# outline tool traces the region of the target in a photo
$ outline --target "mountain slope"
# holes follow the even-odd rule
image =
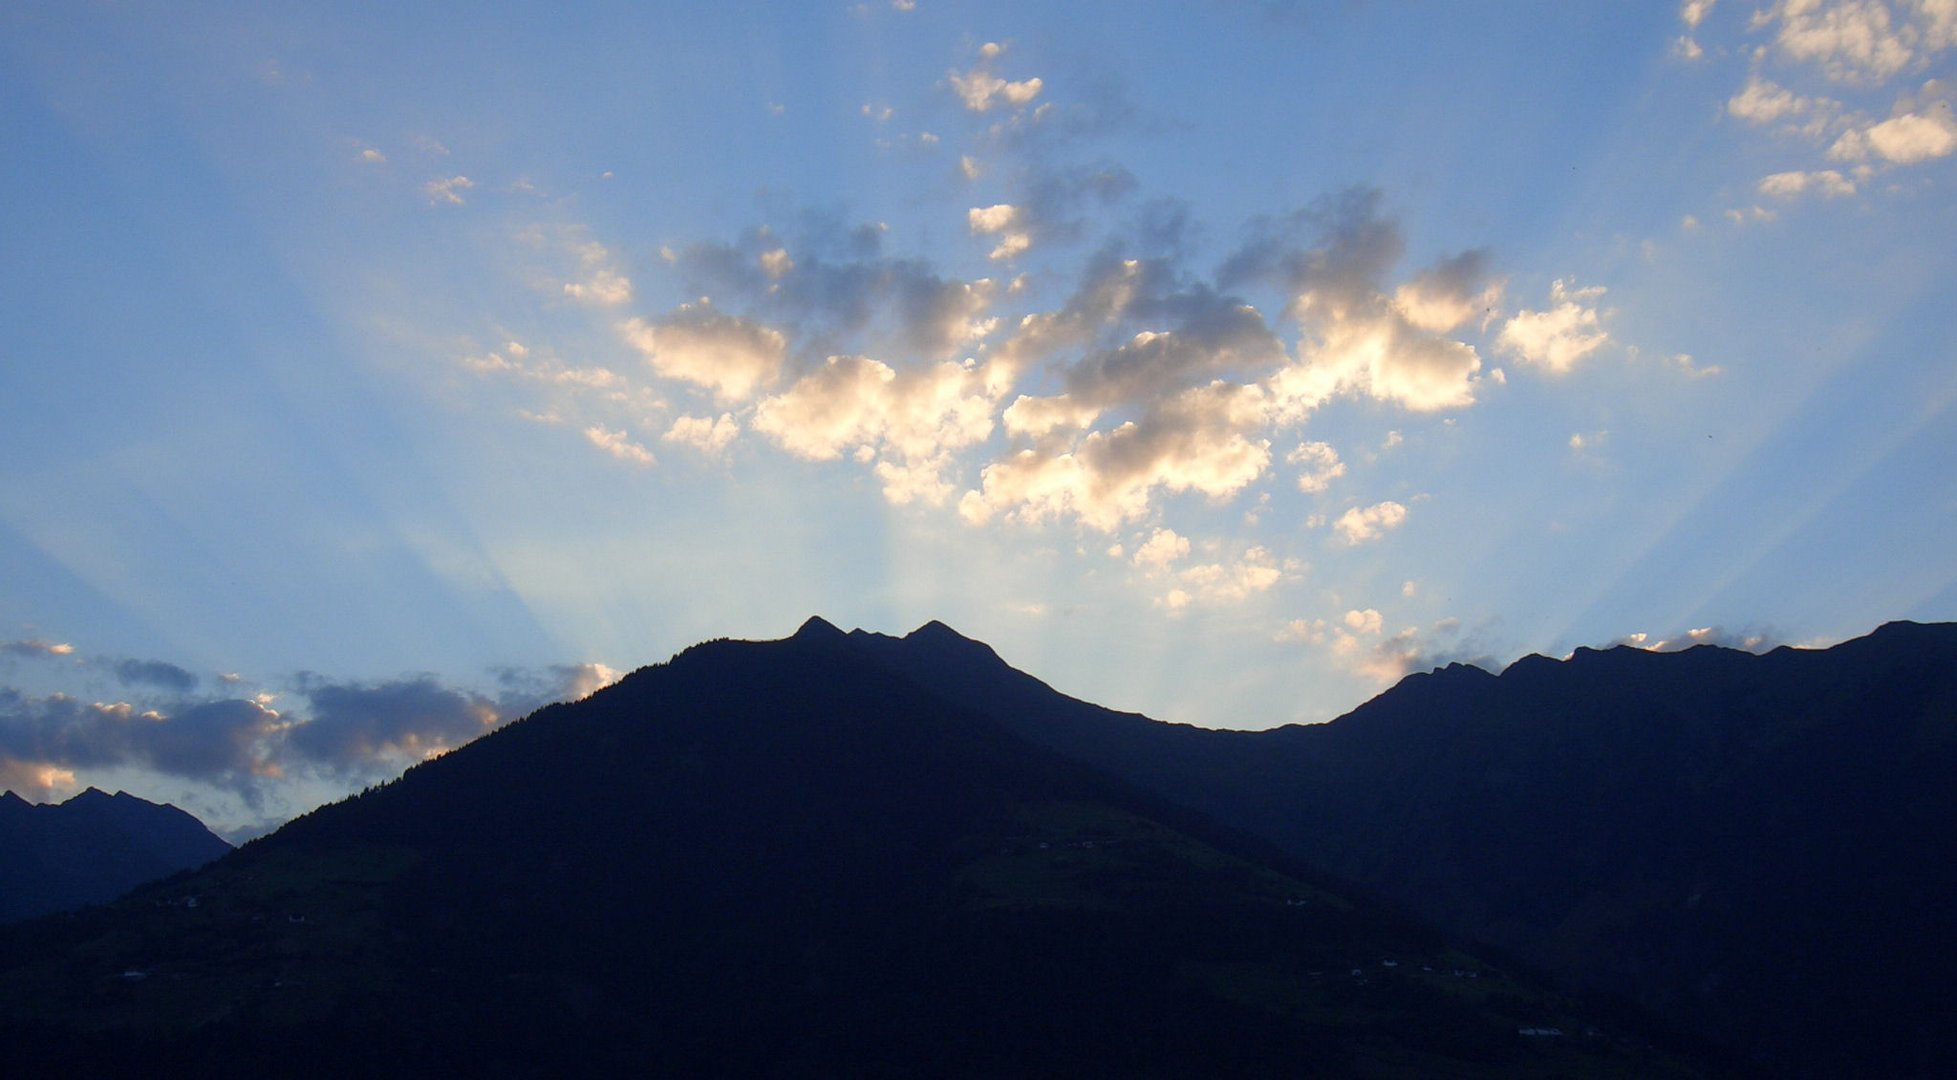
[[[0,795],[0,924],[109,901],[145,882],[209,862],[231,849],[191,815],[171,805],[160,805],[120,792],[112,796],[91,788],[58,805],[32,805],[10,792]]]
[[[723,1075],[1082,1075],[1619,1076],[1695,1074],[1630,1038],[1587,1031],[1582,1008],[1455,951],[1419,924],[1351,898],[1283,856],[1097,771],[1033,746],[986,718],[889,671],[834,628],[814,620],[791,640],[701,645],[576,704],[551,707],[361,796],[314,813],[216,863],[104,909],[0,937],[0,1010],[14,1063],[56,1063],[97,1073],[215,1068],[318,1072],[530,1074],[574,1048],[581,1070]]]
[[[1497,676],[1461,665],[1410,678],[1334,723],[1253,733],[1205,731],[1112,712],[1067,698],[1007,667],[983,646],[928,627],[904,639],[862,636],[865,653],[986,709],[1027,737],[1111,770],[1392,898],[1459,934],[1491,943],[1578,984],[1619,992],[1786,1075],[1931,1076],[1957,1072],[1957,1009],[1944,984],[1957,963],[1957,921],[1949,907],[1957,870],[1957,626],[1897,623],[1829,650],[1778,649],[1764,656],[1704,646],[1678,653],[1580,650],[1567,661],[1528,657]]]

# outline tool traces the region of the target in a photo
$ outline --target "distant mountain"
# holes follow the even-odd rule
[[[832,626],[814,619],[790,640],[702,644],[577,703],[550,707],[357,797],[315,812],[209,866],[98,909],[0,934],[0,1037],[11,1071],[88,1074],[535,1074],[567,1063],[577,1073],[748,1076],[1277,1076],[1624,1077],[1704,1075],[1597,1009],[1451,947],[1446,939],[1265,845],[1018,736],[953,693],[926,688]],[[972,643],[935,629],[914,644],[971,651]]]
[[[210,862],[232,849],[193,816],[173,806],[156,804],[119,791],[113,797],[92,787],[58,805],[32,805],[10,791],[0,795],[0,923],[109,902],[137,885]]]
[[[1763,655],[1705,646],[1665,655],[1626,647],[1520,660],[1498,676],[1462,665],[1413,676],[1334,723],[1247,733],[1164,724],[1075,701],[1008,667],[987,647],[934,624],[901,639],[858,633],[859,646],[888,666],[989,713],[1027,737],[1123,776],[1399,902],[1457,935],[1491,944],[1575,984],[1619,993],[1786,1076],[1957,1076],[1957,780],[1957,625],[1894,624],[1828,650],[1778,649]]]

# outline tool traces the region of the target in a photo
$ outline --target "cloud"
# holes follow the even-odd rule
[[[1786,643],[1785,637],[1770,631],[1728,629],[1716,625],[1689,629],[1667,637],[1655,640],[1648,634],[1641,632],[1622,636],[1608,643],[1605,647],[1624,645],[1655,652],[1675,652],[1701,645],[1709,645],[1758,653],[1763,653]]]
[[[330,682],[316,678],[303,679],[299,689],[310,705],[310,719],[292,725],[285,735],[289,747],[308,762],[341,772],[386,763],[410,763],[439,754],[485,733],[503,719],[490,699],[440,685],[433,676],[425,675],[376,683]]]
[[[1387,532],[1397,528],[1405,521],[1408,511],[1404,505],[1393,501],[1384,501],[1368,507],[1348,509],[1333,523],[1333,527],[1346,544],[1354,546],[1381,538]]]
[[[1374,608],[1347,610],[1337,626],[1324,619],[1287,621],[1273,636],[1274,641],[1324,647],[1346,670],[1382,685],[1392,684],[1410,674],[1460,662],[1491,670],[1496,664],[1488,654],[1464,641],[1457,619],[1441,619],[1425,631],[1412,625],[1386,635],[1383,615]]]
[[[967,281],[940,277],[922,260],[885,257],[882,253],[882,229],[875,226],[842,227],[825,219],[810,220],[807,237],[787,246],[770,230],[757,229],[733,244],[697,244],[672,253],[673,264],[700,290],[746,306],[748,320],[775,328],[805,356],[822,357],[849,352],[899,352],[931,360],[958,357],[996,327],[988,313],[996,290],[990,278]]]
[[[435,179],[424,184],[423,190],[432,203],[445,203],[458,206],[463,205],[465,201],[460,192],[473,188],[476,184],[466,176],[457,175],[452,177]]]
[[[645,356],[657,374],[707,388],[721,401],[745,401],[759,388],[775,382],[783,362],[787,339],[780,331],[743,317],[723,314],[705,302],[683,305],[656,323],[633,317],[619,327],[626,342]]]
[[[0,654],[36,658],[72,655],[75,651],[73,644],[57,643],[39,639],[12,640],[0,643]]]
[[[1852,196],[1856,190],[1854,183],[1835,170],[1822,170],[1811,172],[1792,171],[1769,175],[1758,182],[1757,189],[1764,196],[1790,200],[1810,192],[1829,198]]]
[[[1092,424],[1102,411],[1101,407],[1076,401],[1070,395],[1063,394],[1048,397],[1018,396],[1001,416],[1007,434],[1037,438],[1059,429],[1084,430]]]
[[[951,452],[985,440],[992,433],[994,400],[983,368],[946,361],[925,368],[900,371],[867,356],[834,356],[780,394],[759,401],[751,425],[795,456],[818,461],[834,460],[853,451],[862,451],[862,460],[874,460],[887,497],[898,504],[919,501],[939,504],[952,493],[950,483],[941,477]]]
[[[1156,605],[1175,613],[1193,604],[1220,605],[1240,603],[1255,595],[1266,592],[1283,580],[1288,569],[1297,570],[1296,564],[1281,567],[1267,549],[1253,545],[1234,561],[1208,563],[1188,567],[1174,574],[1175,585],[1155,601]]]
[[[1948,156],[1957,151],[1957,121],[1953,121],[1949,101],[1936,101],[1925,113],[1905,112],[1878,123],[1844,132],[1830,148],[1828,155],[1833,160],[1856,161],[1876,159],[1897,165],[1911,165]]]
[[[982,523],[1003,512],[1011,520],[1031,522],[1073,517],[1090,528],[1108,532],[1143,515],[1155,491],[1195,491],[1216,499],[1236,493],[1260,476],[1269,462],[1269,441],[1255,436],[1265,419],[1265,395],[1258,388],[1219,381],[1179,392],[1111,430],[1092,432],[1081,438],[1010,454],[982,469],[980,489],[966,492],[958,506],[969,522]]]
[[[594,306],[618,306],[629,302],[633,296],[632,282],[611,265],[611,255],[603,245],[594,241],[578,245],[576,251],[579,257],[583,276],[581,280],[568,282],[563,285],[563,293],[575,300]]]
[[[600,425],[593,425],[584,430],[585,437],[593,444],[619,460],[632,464],[647,467],[657,464],[654,456],[643,446],[631,440],[625,432],[606,428]]]
[[[1031,234],[1023,226],[1021,210],[1011,205],[1002,203],[987,207],[970,209],[968,213],[968,225],[973,235],[990,234],[999,236],[997,245],[988,256],[994,260],[1010,259],[1031,247]]]
[[[1754,15],[1755,27],[1779,23],[1774,41],[1785,58],[1816,64],[1829,78],[1844,82],[1881,82],[1903,71],[1917,59],[1915,46],[1924,40],[1920,28],[1895,20],[1882,0],[1781,0],[1771,9]]]
[[[131,766],[219,784],[240,785],[267,770],[269,742],[284,729],[280,714],[255,701],[232,699],[191,703],[168,709],[140,709],[127,702],[91,703],[60,693],[38,699],[0,688],[0,763],[71,771],[97,767]]]
[[[1309,494],[1322,493],[1329,487],[1332,481],[1345,474],[1346,468],[1333,447],[1323,442],[1307,442],[1300,445],[1288,453],[1285,460],[1289,464],[1302,467],[1296,482],[1299,490]]]
[[[117,680],[126,686],[145,685],[186,694],[195,689],[199,681],[196,675],[176,665],[161,661],[149,661],[125,659],[115,663],[113,670]]]
[[[1680,9],[1680,18],[1688,28],[1697,29],[1716,4],[1717,0],[1685,0]]]
[[[1485,249],[1474,249],[1443,260],[1419,272],[1394,292],[1394,306],[1407,323],[1417,329],[1433,333],[1450,333],[1473,321],[1490,319],[1501,299],[1504,284],[1491,273],[1489,252]]]
[[[1378,610],[1369,608],[1361,610],[1348,610],[1343,619],[1345,625],[1357,634],[1376,634],[1380,632],[1383,624],[1383,617]]]
[[[1778,85],[1755,74],[1751,76],[1741,92],[1728,100],[1727,111],[1736,118],[1757,124],[1765,124],[1802,114],[1809,109],[1809,101]]]
[[[1218,282],[1227,288],[1254,281],[1277,286],[1290,298],[1285,311],[1302,331],[1296,360],[1266,379],[1279,421],[1293,423],[1341,393],[1359,395],[1424,412],[1466,407],[1474,402],[1474,380],[1482,365],[1475,348],[1440,331],[1458,328],[1477,310],[1491,307],[1501,288],[1488,274],[1488,256],[1476,250],[1439,261],[1389,293],[1386,279],[1406,248],[1397,223],[1380,216],[1381,193],[1375,189],[1355,188],[1288,217],[1256,221],[1246,242],[1218,268]]]
[[[1174,562],[1188,555],[1190,548],[1189,540],[1166,528],[1157,528],[1148,540],[1139,545],[1132,558],[1133,565],[1146,569],[1165,570]]]
[[[740,426],[731,414],[723,413],[719,418],[684,416],[676,417],[671,426],[661,437],[665,442],[689,445],[709,455],[719,454],[739,435]]]
[[[1552,283],[1549,308],[1543,311],[1521,310],[1504,324],[1496,344],[1525,362],[1539,366],[1556,375],[1566,374],[1581,360],[1597,350],[1608,340],[1593,302],[1604,293],[1603,287],[1574,287],[1559,279]]]
[[[1004,54],[1004,47],[996,43],[988,43],[980,49],[980,61],[966,72],[948,71],[947,78],[953,90],[968,110],[983,113],[1002,103],[1018,109],[1032,102],[1043,89],[1043,81],[1036,77],[1018,81],[1008,81],[992,72],[992,62]]]

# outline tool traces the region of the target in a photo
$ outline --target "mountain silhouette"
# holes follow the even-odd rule
[[[1263,843],[1022,737],[959,695],[903,675],[893,664],[942,651],[941,675],[996,662],[989,650],[934,624],[895,645],[815,620],[780,642],[707,642],[574,704],[554,705],[361,795],[311,813],[206,868],[145,888],[114,905],[0,932],[0,1037],[11,1068],[109,1074],[222,1072],[530,1075],[569,1062],[578,1073],[654,1072],[675,1075],[960,1075],[1695,1076],[1707,1071],[1652,1043],[1627,1020],[1453,947],[1445,937]]]
[[[122,792],[110,795],[92,787],[60,804],[32,805],[10,791],[0,795],[0,924],[110,901],[136,886],[211,861],[232,849],[193,816],[171,805],[159,805]]]
[[[1212,731],[1117,713],[1063,696],[940,626],[901,638],[857,636],[879,661],[995,717],[1023,735],[1201,811],[1402,904],[1462,938],[1488,943],[1577,985],[1622,994],[1681,1026],[1789,1076],[1957,1076],[1957,915],[1957,625],[1894,623],[1825,651],[1780,648],[1763,655],[1710,646],[1663,654],[1626,647],[1579,650],[1565,661],[1529,656],[1496,675],[1462,664],[1411,677],[1335,722],[1258,732]]]

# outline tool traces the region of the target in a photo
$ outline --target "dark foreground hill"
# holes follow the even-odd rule
[[[91,788],[58,805],[32,805],[11,792],[0,794],[0,924],[107,902],[138,885],[210,862],[232,849],[193,816],[173,806],[155,804],[120,791],[112,796]]]
[[[1957,664],[1957,625],[1892,624],[1828,650],[1778,649],[1763,655],[1703,646],[1676,653],[1582,649],[1565,661],[1530,656],[1497,675],[1460,665],[1410,678],[1334,723],[1247,733],[1164,724],[1075,701],[1008,667],[988,648],[934,624],[902,639],[858,633],[857,645],[889,666],[987,711],[1028,737],[1119,774],[1393,899],[1462,938],[1491,943],[1574,984],[1615,992],[1763,1064],[1773,1076],[1957,1077]]]
[[[212,865],[101,908],[0,933],[0,1034],[10,1072],[273,1075],[625,1073],[684,1076],[1196,1075],[1542,1077],[1699,1075],[1602,1014],[1463,953],[1421,925],[1354,897],[1281,854],[1009,733],[1000,723],[896,673],[832,627],[814,621],[791,640],[701,645],[577,704],[553,706],[356,798],[318,811]]]

